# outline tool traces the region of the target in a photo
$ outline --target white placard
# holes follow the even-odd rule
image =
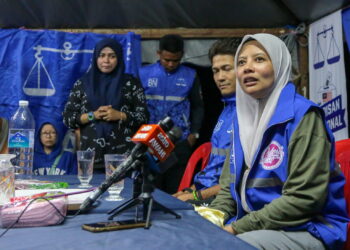
[[[327,122],[335,137],[335,140],[348,139],[348,133],[347,97],[343,47],[342,23],[341,10],[338,11],[319,20],[310,25],[309,40],[309,49],[310,99],[320,105],[323,109],[325,113]]]

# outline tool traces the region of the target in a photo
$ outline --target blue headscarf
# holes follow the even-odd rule
[[[59,121],[52,118],[43,118],[36,122],[35,139],[34,151],[39,154],[43,154],[45,155],[44,147],[41,141],[40,136],[41,131],[44,125],[49,124],[53,126],[56,132],[56,143],[53,148],[50,157],[53,159],[57,157],[60,153],[62,148],[62,143],[64,135],[66,131],[67,130],[62,122],[63,121]]]
[[[50,118],[43,119],[36,122],[35,138],[34,151],[34,155],[33,170],[41,168],[47,168],[51,167],[55,160],[57,156],[61,153],[62,147],[62,142],[66,128],[65,130],[64,126],[62,121],[58,121]],[[44,147],[41,141],[40,134],[42,129],[45,124],[49,124],[53,126],[56,132],[56,142],[53,148],[51,153],[47,155],[44,150]]]
[[[93,55],[93,60],[92,65],[88,72],[81,79],[83,84],[84,90],[87,96],[89,109],[90,107],[92,112],[96,110],[101,106],[108,105],[112,105],[113,109],[119,110],[122,103],[122,96],[121,89],[125,82],[124,73],[125,67],[123,57],[123,50],[121,44],[117,41],[108,37],[98,42],[95,47]],[[98,68],[97,61],[102,49],[107,47],[111,48],[115,53],[117,57],[117,66],[111,73],[102,73]],[[107,136],[113,128],[113,123],[100,120],[96,121],[96,131],[99,138]]]
[[[36,122],[35,139],[34,151],[33,170],[34,175],[43,175],[52,174],[56,175],[69,174],[77,174],[77,158],[74,151],[74,146],[67,141],[67,145],[65,142],[65,136],[67,129],[64,125],[62,121],[57,119],[45,117],[46,118],[41,118]],[[42,143],[40,134],[42,129],[47,123],[53,126],[56,132],[56,142],[53,148],[51,153],[46,154]],[[56,164],[56,159],[59,161]],[[53,164],[55,166],[53,169]]]

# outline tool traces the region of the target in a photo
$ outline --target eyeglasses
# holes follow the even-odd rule
[[[47,136],[45,137],[52,136],[56,136],[56,132],[43,132],[42,131],[41,136]]]

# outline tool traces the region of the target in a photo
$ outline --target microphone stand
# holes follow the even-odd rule
[[[111,210],[106,213],[109,214],[108,220],[112,220],[116,216],[121,213],[131,208],[136,207],[136,212],[135,221],[139,220],[138,219],[138,206],[143,204],[143,219],[146,223],[144,228],[147,229],[151,226],[150,221],[151,214],[153,206],[160,209],[165,213],[169,213],[175,216],[176,219],[180,219],[181,216],[158,202],[153,198],[152,193],[154,190],[154,186],[152,183],[153,176],[150,172],[148,167],[141,163],[141,173],[134,179],[133,186],[133,197],[124,203]],[[145,157],[143,157],[142,162],[146,161]]]

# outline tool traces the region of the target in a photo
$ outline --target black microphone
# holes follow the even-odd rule
[[[100,186],[91,193],[89,197],[84,200],[80,207],[80,212],[83,212],[90,208],[95,201],[113,184],[125,178],[128,173],[132,170],[136,169],[142,164],[143,164],[140,160],[145,154],[148,150],[148,146],[144,144],[140,143],[135,145],[130,154],[124,162],[113,172],[111,176],[106,179]],[[182,134],[181,129],[173,126],[173,121],[168,117],[164,118],[166,119],[161,120],[158,124],[166,133],[171,142],[174,142],[181,138]]]

